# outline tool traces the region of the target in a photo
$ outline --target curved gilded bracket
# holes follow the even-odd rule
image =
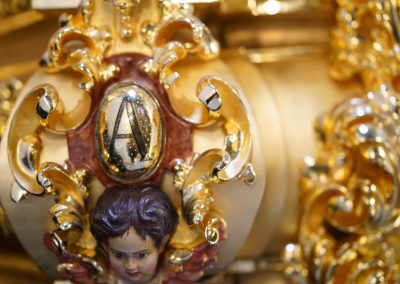
[[[186,218],[189,224],[199,224],[201,230],[208,226],[203,224],[211,210],[211,205],[213,201],[210,184],[227,182],[238,178],[242,179],[245,183],[250,184],[254,182],[255,174],[251,164],[249,164],[251,148],[251,134],[246,110],[235,90],[225,82],[217,78],[209,76],[204,78],[199,82],[197,90],[198,98],[203,104],[203,110],[207,111],[202,122],[197,126],[204,127],[219,122],[225,133],[225,144],[223,149],[212,149],[205,152],[200,155],[193,160],[190,165],[182,165],[182,161],[175,165],[176,174],[175,177],[175,187],[182,192]],[[217,221],[219,225],[225,228],[226,224],[222,221]],[[205,233],[207,239],[209,242],[211,238]],[[224,220],[217,217],[217,220]],[[208,232],[215,231],[214,229]],[[218,235],[216,232],[214,236]]]
[[[40,87],[35,89],[26,96],[19,106],[17,111],[11,121],[8,139],[8,156],[11,169],[16,180],[21,187],[30,193],[35,194],[43,194],[44,192],[43,188],[36,183],[36,175],[35,171],[39,164],[40,153],[41,149],[41,140],[38,134],[42,128],[39,120],[34,110],[38,100],[38,96],[45,92],[45,88]]]
[[[201,155],[194,158],[190,165],[186,164],[180,160],[176,160],[174,167],[175,173],[174,184],[174,188],[182,193],[182,200],[186,221],[191,225],[204,234],[205,239],[212,244],[216,244],[227,238],[226,233],[227,225],[223,218],[217,212],[213,207],[214,200],[210,184],[216,180],[216,170],[226,165],[229,161],[229,156],[222,150],[213,149],[205,152]]]
[[[57,230],[61,232],[62,238],[68,239],[65,244],[73,244],[74,248],[67,248],[71,251],[76,251],[92,257],[95,253],[96,242],[88,230],[88,222],[86,218],[84,199],[88,194],[86,188],[83,184],[85,173],[78,171],[71,175],[67,173],[65,169],[56,163],[47,163],[39,164],[41,149],[42,145],[40,135],[44,131],[49,131],[58,134],[64,134],[72,129],[67,128],[81,123],[81,121],[70,121],[68,114],[64,115],[62,104],[54,87],[48,84],[44,84],[37,87],[25,96],[14,115],[11,122],[8,139],[8,153],[11,169],[17,183],[27,192],[37,195],[47,194],[54,195],[56,204],[50,208],[50,213],[53,217]],[[20,193],[12,192],[13,200],[17,202],[23,197]],[[68,121],[68,125],[63,125],[63,121]],[[77,230],[81,233],[69,233]],[[13,187],[13,192],[20,187]]]
[[[227,224],[223,218],[213,206],[214,200],[211,187],[213,183],[220,183],[229,180],[222,180],[218,174],[222,173],[230,166],[231,158],[228,152],[216,149],[211,149],[193,158],[189,165],[180,160],[175,161],[174,169],[175,171],[174,184],[174,188],[181,192],[185,218],[189,225],[196,227],[198,231],[202,232],[206,240],[211,244],[216,244],[227,238],[226,237]],[[241,175],[231,176],[232,179]]]
[[[83,28],[72,26],[68,26],[60,28],[50,41],[47,50],[42,58],[39,65],[44,68],[46,72],[58,72],[64,69],[70,68],[82,74],[83,79],[80,84],[80,88],[87,93],[90,93],[96,82],[108,80],[118,72],[118,67],[112,64],[108,65],[103,62],[104,55],[111,43],[111,35],[107,28],[97,28],[93,27]]]
[[[69,68],[81,74],[82,80],[79,87],[84,91],[75,108],[71,111],[64,114],[59,106],[60,111],[58,113],[50,111],[52,106],[61,105],[58,94],[54,92],[42,98],[39,103],[38,113],[41,117],[41,123],[49,130],[55,132],[66,132],[76,128],[85,120],[90,110],[91,98],[91,93],[95,84],[109,79],[119,72],[119,68],[113,64],[105,64],[104,57],[111,44],[112,37],[109,27],[96,27],[89,24],[94,4],[91,0],[82,1],[80,12],[74,16],[70,15],[64,15],[61,21],[62,26],[54,35],[49,42],[48,47],[40,62],[40,66],[47,72],[54,73]]]
[[[239,177],[246,183],[250,184],[254,182],[255,175],[251,165],[249,163],[252,144],[250,126],[248,112],[240,99],[236,90],[224,81],[215,77],[205,77],[198,83],[198,98],[207,108],[209,117],[213,118],[219,116],[218,122],[222,122],[222,127],[225,133],[225,140],[224,151],[229,154],[230,160],[226,166],[216,171],[217,182],[227,181]],[[215,109],[215,100],[220,100],[222,105],[220,109]],[[217,115],[217,110],[220,114]]]
[[[82,100],[78,107],[68,113],[64,113],[64,108],[62,103],[59,99],[57,90],[51,85],[47,84],[43,84],[35,88],[25,96],[11,120],[10,128],[8,138],[8,155],[11,169],[16,180],[23,189],[33,194],[44,194],[43,188],[39,187],[35,181],[36,169],[38,168],[41,149],[41,144],[40,132],[47,131],[60,135],[65,134],[80,125],[86,116],[89,108],[87,101]]]
[[[95,256],[97,243],[90,231],[87,208],[85,205],[85,200],[89,194],[86,187],[86,171],[77,171],[72,174],[67,173],[63,167],[55,163],[43,163],[38,167],[36,179],[39,185],[42,186],[46,193],[55,196],[55,203],[50,209],[50,213],[57,228],[51,232],[51,240],[58,249],[59,256],[68,258],[68,254],[75,254],[74,257],[79,258],[86,257],[91,258]]]
[[[90,93],[96,82],[105,81],[112,77],[119,71],[117,65],[104,63],[105,54],[111,45],[112,37],[111,31],[108,26],[98,27],[88,24],[94,8],[94,3],[90,0],[82,1],[79,14],[73,15],[64,15],[61,21],[61,27],[54,35],[51,39],[45,52],[40,62],[40,66],[47,72],[57,72],[69,68],[80,73],[83,77],[79,87],[86,93]]]
[[[154,57],[143,65],[144,71],[158,75],[161,83],[166,90],[172,107],[180,118],[196,127],[203,128],[218,124],[225,134],[224,145],[221,149],[211,149],[194,158],[189,166],[182,161],[176,161],[174,187],[181,192],[186,221],[203,233],[206,240],[211,244],[215,244],[226,238],[226,224],[224,220],[212,207],[214,201],[210,183],[222,183],[239,178],[248,184],[253,183],[255,178],[254,170],[249,163],[251,148],[251,135],[247,110],[243,104],[236,89],[223,80],[214,76],[205,76],[201,78],[196,87],[196,100],[186,96],[179,96],[177,80],[184,80],[178,72],[174,70],[174,65],[185,59],[190,54],[194,54],[202,60],[210,60],[219,55],[219,45],[205,25],[197,18],[193,16],[190,5],[173,5],[168,1],[160,1],[163,9],[163,16],[159,24],[154,26],[148,25],[144,31],[147,43],[154,48]]]
[[[247,111],[235,89],[223,80],[213,76],[205,76],[198,82],[196,90],[198,104],[188,98],[179,98],[179,105],[175,96],[175,83],[179,76],[177,72],[171,71],[171,67],[186,56],[186,51],[182,44],[174,42],[166,44],[164,49],[159,52],[152,62],[148,62],[144,67],[146,71],[160,72],[160,80],[166,89],[172,106],[177,114],[181,116],[181,118],[197,127],[206,127],[214,124],[218,122],[222,124],[222,128],[226,134],[224,150],[229,153],[231,158],[230,165],[218,173],[218,180],[229,180],[245,172],[245,180],[251,181],[254,177],[251,167],[247,165],[251,148],[251,135]]]
[[[70,131],[77,128],[85,119],[90,109],[90,98],[87,96],[81,98],[75,108],[69,112],[65,113],[62,101],[60,99],[57,90],[51,85],[45,84],[35,88],[29,95],[37,93],[36,113],[39,117],[40,124],[48,131],[57,134],[65,134]]]
[[[155,26],[149,25],[144,29],[146,42],[153,48],[161,48],[172,42],[181,42],[187,52],[196,54],[200,58],[204,60],[209,60],[215,58],[219,55],[219,45],[218,41],[214,39],[208,27],[193,15],[193,8],[189,5],[181,5],[173,4],[169,1],[163,1],[159,1],[162,7],[162,17],[159,23]]]
[[[159,72],[160,76],[160,80],[166,89],[172,106],[177,114],[181,116],[181,118],[197,127],[206,127],[220,122],[226,135],[224,150],[230,154],[231,158],[230,165],[223,171],[219,173],[219,180],[229,180],[245,171],[249,181],[252,179],[250,167],[246,168],[251,148],[251,136],[247,111],[235,89],[223,80],[213,76],[204,76],[198,83],[196,89],[197,103],[189,98],[179,98],[179,104],[177,103],[178,99],[175,98],[175,90],[176,82],[179,78],[179,74],[170,69],[173,65],[184,58],[187,54],[186,50],[181,43],[173,42],[167,44],[162,50],[159,49],[153,61],[147,63],[144,67],[146,71]]]
[[[53,163],[42,163],[37,170],[37,174],[36,178],[39,185],[42,186],[46,193],[57,196],[57,203],[50,208],[50,212],[56,222],[58,228],[62,231],[66,231],[73,228],[79,229],[81,232],[83,229],[83,223],[82,216],[84,209],[84,199],[83,197],[86,192],[82,192],[78,185],[64,169],[60,165]]]

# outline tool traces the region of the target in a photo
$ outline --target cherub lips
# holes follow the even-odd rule
[[[141,273],[138,271],[126,271],[126,274],[133,278],[137,278],[141,276]]]

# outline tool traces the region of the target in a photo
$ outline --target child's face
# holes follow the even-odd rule
[[[160,254],[165,247],[156,248],[152,239],[148,235],[144,241],[139,235],[131,228],[121,237],[111,238],[108,240],[109,254],[109,260],[111,269],[116,275],[120,279],[129,283],[146,283],[152,279],[156,273],[158,260]]]

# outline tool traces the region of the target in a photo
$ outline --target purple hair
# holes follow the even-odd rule
[[[144,239],[148,236],[152,238],[157,249],[166,235],[172,236],[178,221],[178,215],[167,194],[155,186],[144,186],[140,188],[109,188],[105,190],[98,200],[95,208],[91,211],[90,216],[91,231],[99,242],[107,242],[108,239],[121,236],[132,227],[138,235]]]

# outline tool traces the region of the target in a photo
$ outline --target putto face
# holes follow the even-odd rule
[[[158,260],[159,256],[163,249],[163,245],[158,248],[155,247],[154,242],[148,235],[144,240],[139,236],[136,233],[131,227],[126,233],[119,237],[109,239],[108,242],[110,267],[113,273],[121,280],[125,283],[147,283],[152,280],[156,273]]]

